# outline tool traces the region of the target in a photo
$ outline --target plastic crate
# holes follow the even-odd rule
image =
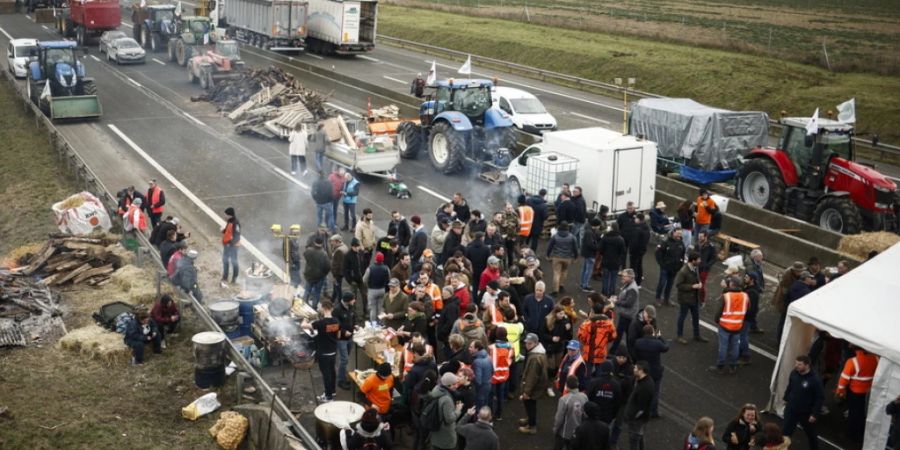
[[[522,188],[530,195],[537,194],[540,189],[547,189],[547,199],[555,199],[562,189],[563,184],[567,183],[571,186],[576,185],[578,160],[569,156],[553,152],[547,152],[530,157],[527,163],[527,170],[525,179]]]

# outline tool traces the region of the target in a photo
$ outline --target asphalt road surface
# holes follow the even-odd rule
[[[59,124],[59,128],[111,191],[134,183],[140,189],[147,178],[157,178],[169,197],[170,210],[183,219],[200,239],[216,244],[223,209],[232,205],[242,220],[245,240],[258,250],[256,257],[279,262],[281,244],[270,236],[269,225],[299,223],[305,231],[314,228],[313,203],[308,189],[313,179],[290,176],[286,142],[268,141],[233,134],[232,124],[207,103],[189,101],[201,90],[188,82],[186,70],[167,61],[163,54],[149,55],[146,66],[120,66],[109,63],[92,47],[90,55],[83,60],[89,76],[95,77],[105,114],[99,121]],[[764,408],[769,398],[769,382],[777,352],[774,331],[778,319],[767,305],[759,317],[766,335],[753,335],[753,363],[733,376],[718,376],[706,370],[715,361],[716,345],[693,343],[684,347],[674,342],[663,360],[666,367],[660,409],[662,418],[652,421],[647,430],[647,449],[676,448],[699,416],[714,417],[720,431],[748,401]],[[430,229],[437,205],[457,191],[463,192],[473,207],[488,211],[499,209],[499,189],[476,180],[474,175],[445,176],[434,172],[426,158],[403,162],[398,171],[414,192],[412,199],[400,200],[388,195],[386,185],[378,179],[365,179],[359,208],[372,207],[378,225],[384,230],[389,210],[398,209],[408,217],[419,213]],[[365,59],[321,59],[305,54],[286,56],[256,49],[245,49],[243,55],[249,66],[277,63],[296,74],[309,87],[332,93],[331,105],[358,114],[367,102],[364,92],[294,69],[289,58],[306,58],[403,91],[415,72],[426,71],[432,58],[382,46]],[[524,79],[545,102],[564,128],[616,124],[622,115],[616,102]],[[515,418],[524,416],[520,402],[511,401],[505,420],[495,425],[504,448],[541,449],[552,448],[551,425],[557,399],[544,399],[539,404],[539,435],[526,437],[515,432]],[[57,35],[21,15],[0,15],[0,42],[4,47],[9,38],[57,39]],[[641,297],[642,304],[651,304],[658,274],[651,255],[644,262],[647,274]],[[674,339],[676,308],[660,308],[659,323],[665,338]],[[586,306],[583,293],[575,292],[580,263],[573,268],[565,284],[583,310]],[[827,440],[841,443],[839,447],[825,443],[822,448],[853,448],[842,441],[838,427],[822,427]],[[713,304],[701,311],[705,325],[702,334],[714,341],[712,326]],[[710,276],[711,286],[719,284],[721,267]],[[504,76],[504,82],[516,84],[516,77]],[[795,440],[803,442],[802,433],[795,433]],[[544,264],[545,274],[550,275],[549,264]],[[831,417],[840,415],[833,406]]]

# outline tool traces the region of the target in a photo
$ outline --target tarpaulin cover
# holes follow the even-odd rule
[[[631,104],[629,124],[629,134],[636,136],[640,135],[658,144],[658,155],[662,158],[682,159],[691,167],[703,170],[720,170],[735,169],[739,163],[739,159],[756,146],[766,146],[768,139],[768,115],[763,112],[735,112],[706,106],[690,99],[676,98],[652,98],[640,100]]]

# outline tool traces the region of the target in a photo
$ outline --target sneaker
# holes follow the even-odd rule
[[[220,283],[220,287],[223,288],[228,288],[228,285],[226,280],[222,280]]]
[[[582,292],[587,293],[592,293],[596,292],[595,290],[588,286],[584,286],[586,287],[581,287]]]
[[[695,341],[704,343],[708,343],[709,341],[710,340],[701,336],[696,336],[692,339]]]
[[[172,332],[168,334],[170,337],[179,337],[179,333],[177,332]]]
[[[686,345],[688,344],[688,341],[683,337],[678,337],[677,340],[677,342],[681,344]]]
[[[333,399],[325,394],[316,397],[317,402],[320,403],[328,403],[332,401]]]
[[[522,426],[525,427],[527,427],[528,421],[528,419],[526,418],[520,418],[517,423]]]
[[[520,433],[533,435],[537,434],[537,430],[536,427],[522,426],[517,429]]]
[[[713,372],[719,375],[724,375],[725,373],[724,367],[718,366],[709,366],[707,370],[711,372]]]
[[[165,340],[162,340],[160,345],[161,349],[167,349],[167,344]]]
[[[549,387],[548,386],[547,391],[548,396],[552,398],[555,397],[555,393],[553,389],[554,388]]]
[[[302,173],[302,176],[306,176],[308,174],[308,170],[304,170]]]

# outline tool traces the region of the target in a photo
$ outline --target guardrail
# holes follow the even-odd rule
[[[60,163],[64,161],[69,169],[76,177],[84,189],[101,199],[109,210],[116,210],[118,205],[116,197],[102,182],[96,174],[85,162],[78,152],[56,128],[50,119],[24,95],[23,90],[7,71],[3,70],[1,75],[23,102],[23,109],[33,115],[36,126],[46,129],[51,146],[56,151]],[[234,346],[230,339],[225,339],[228,343],[227,351],[231,360],[237,365],[239,370],[248,374],[260,388],[266,403],[270,404],[281,419],[286,421],[296,433],[299,441],[310,450],[322,450],[315,438],[306,430],[280,398],[265,380]],[[224,333],[211,317],[202,303],[192,295],[176,290],[182,299],[189,299],[192,309],[207,328],[215,332]],[[138,262],[142,253],[149,253],[153,258],[157,270],[165,272],[159,253],[144,234],[137,234],[142,247],[137,250]]]
[[[627,90],[628,95],[643,98],[663,98],[664,96],[648,92],[636,90],[617,85],[579,77],[488,57],[482,56],[385,35],[379,35],[378,39],[391,45],[399,47],[412,49],[428,54],[441,55],[462,61],[469,57],[473,58],[472,62],[518,74],[531,78],[563,85],[586,91],[601,91],[620,96]],[[858,148],[861,147],[870,153],[874,152],[879,156],[878,161],[897,165],[896,159],[900,158],[900,146],[881,143],[873,144],[872,140],[854,137],[854,142]],[[776,120],[770,119],[770,129],[781,129],[781,124]]]

